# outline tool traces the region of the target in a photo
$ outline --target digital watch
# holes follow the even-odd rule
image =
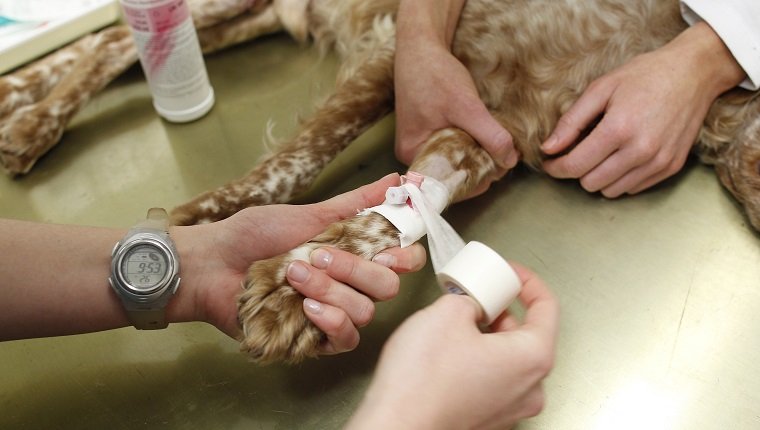
[[[138,329],[159,329],[167,327],[165,308],[171,298],[176,292],[180,283],[179,272],[179,257],[175,246],[168,233],[168,215],[163,208],[152,208],[148,211],[147,219],[131,228],[125,237],[114,245],[112,255],[110,285],[119,297],[124,306],[131,324]]]

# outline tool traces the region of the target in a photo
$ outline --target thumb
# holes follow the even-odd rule
[[[328,218],[343,219],[355,215],[360,210],[381,204],[384,200],[387,189],[396,186],[400,185],[400,176],[396,173],[392,173],[370,184],[361,187],[355,190],[344,193],[320,203],[316,204],[318,210],[326,214]]]
[[[433,314],[438,317],[443,318],[456,325],[467,324],[472,324],[473,328],[477,328],[477,322],[483,318],[483,311],[479,304],[469,296],[448,293],[443,295],[427,308],[427,312]]]
[[[499,167],[509,170],[517,164],[518,158],[518,154],[514,145],[512,136],[491,114],[482,102],[478,100],[471,109],[464,110],[467,114],[468,118],[461,118],[457,125],[474,138],[491,156]]]

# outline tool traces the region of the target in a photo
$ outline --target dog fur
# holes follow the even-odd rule
[[[494,117],[511,132],[525,164],[540,170],[542,156],[539,146],[562,115],[594,79],[640,54],[660,48],[686,28],[675,0],[506,0],[468,0],[462,13],[453,42],[452,52],[470,70],[481,97]],[[393,109],[393,66],[397,1],[313,0],[304,8],[300,28],[305,26],[317,46],[337,52],[342,61],[335,91],[302,126],[295,137],[246,176],[198,197],[173,211],[174,221],[182,224],[214,221],[231,215],[243,207],[285,202],[308,188],[324,166],[357,137]],[[287,254],[252,265],[240,303],[240,320],[246,334],[241,347],[259,362],[282,360],[294,362],[315,355],[323,336],[304,316],[300,306],[303,298],[289,286],[284,276],[288,263],[323,245],[337,246],[368,258],[388,247],[398,245],[397,232],[382,216],[360,216],[332,225],[325,233]],[[744,206],[753,225],[760,229],[759,207],[760,189],[760,108],[753,93],[737,89],[722,96],[711,109],[694,148],[705,162],[714,164],[722,182]],[[450,202],[458,201],[472,191],[477,184],[495,173],[496,164],[480,146],[461,129],[440,129],[429,140],[409,168],[443,182],[450,192]]]

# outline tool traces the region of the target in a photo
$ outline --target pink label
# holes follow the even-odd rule
[[[158,6],[143,8],[136,8],[124,5],[125,18],[132,28],[137,31],[155,33],[161,33],[170,31],[185,21],[190,18],[190,11],[185,0],[173,0]]]

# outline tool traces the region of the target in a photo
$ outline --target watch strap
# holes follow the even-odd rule
[[[127,315],[130,322],[135,328],[142,330],[162,329],[168,327],[165,316],[165,311],[164,307],[159,309],[137,310],[127,310]]]
[[[141,229],[156,230],[164,232],[168,232],[169,223],[169,219],[167,211],[164,208],[154,207],[148,210],[146,218],[133,227],[133,229]]]

